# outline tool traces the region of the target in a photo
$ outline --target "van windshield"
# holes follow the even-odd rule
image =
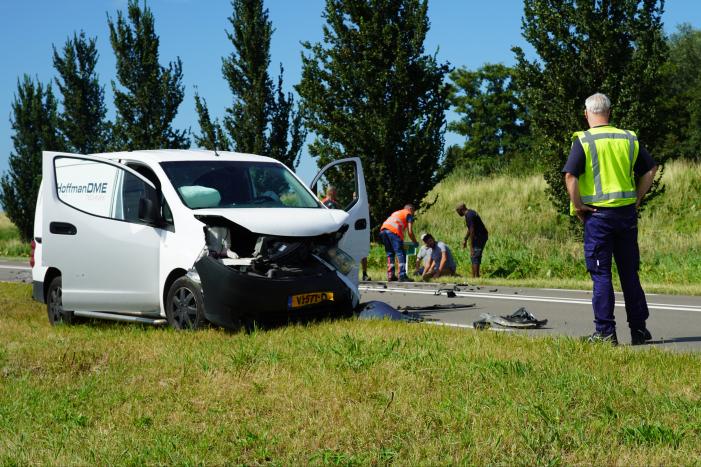
[[[232,160],[210,161],[189,161],[161,162],[162,167],[184,204],[192,209],[215,208],[285,208],[321,208],[320,204],[313,196],[283,165],[271,162],[231,161]]]

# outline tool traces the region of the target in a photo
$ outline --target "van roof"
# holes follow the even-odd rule
[[[124,159],[148,162],[182,161],[197,160],[222,160],[227,159],[232,160],[257,162],[280,162],[272,158],[251,154],[226,151],[218,151],[216,156],[214,151],[195,149],[161,149],[157,150],[141,150],[91,154],[94,156],[102,157],[114,160]]]

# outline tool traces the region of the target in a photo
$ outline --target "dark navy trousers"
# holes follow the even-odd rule
[[[406,255],[404,249],[403,239],[389,230],[381,230],[379,236],[385,248],[388,263],[387,274],[388,279],[395,277],[395,254],[399,261],[400,275],[402,278],[406,276],[405,264],[406,260]]]
[[[584,226],[584,252],[587,269],[593,281],[593,294],[592,303],[595,319],[596,330],[604,334],[614,333],[616,325],[614,315],[615,300],[611,273],[612,257],[615,259],[624,297],[628,324],[631,329],[642,329],[649,315],[647,303],[638,275],[640,257],[637,239],[637,212],[634,205],[617,208],[598,208],[586,218]]]

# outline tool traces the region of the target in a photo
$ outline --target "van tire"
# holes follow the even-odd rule
[[[207,322],[204,315],[204,305],[202,293],[200,287],[187,277],[184,276],[177,279],[172,283],[166,298],[166,315],[169,325],[178,330],[194,330],[199,329],[205,326]]]
[[[62,301],[62,280],[61,276],[56,276],[51,282],[48,289],[46,298],[48,319],[51,325],[68,324],[72,324],[74,321],[74,312],[63,308]]]

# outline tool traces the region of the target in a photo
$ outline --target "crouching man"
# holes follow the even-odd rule
[[[430,233],[428,233],[422,236],[422,240],[427,248],[431,248],[431,256],[428,264],[423,274],[422,279],[426,280],[430,278],[437,278],[448,275],[455,275],[456,271],[456,264],[449,248],[444,242],[436,241]]]

